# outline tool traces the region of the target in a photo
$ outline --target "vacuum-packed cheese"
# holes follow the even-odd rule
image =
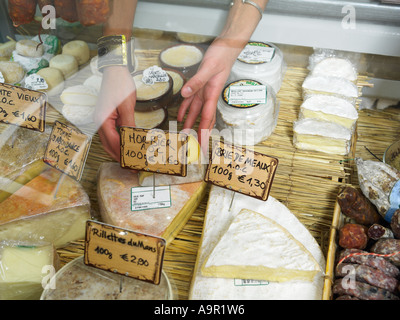
[[[358,118],[358,112],[354,105],[348,101],[344,99],[333,96],[325,95],[313,95],[306,98],[302,104],[300,108],[300,112],[299,119],[307,118],[311,118],[319,120],[326,121],[338,124],[343,126],[349,129],[353,129]]]
[[[322,298],[323,284],[324,279],[322,273],[315,276],[313,281],[307,281],[297,280],[281,282],[258,280],[251,280],[238,278],[230,279],[219,277],[206,277],[201,274],[201,267],[214,249],[219,241],[241,210],[248,209],[258,213],[272,220],[284,228],[309,251],[318,264],[321,270],[325,270],[325,260],[322,250],[314,238],[306,228],[287,207],[271,196],[266,202],[236,192],[232,200],[234,192],[212,185],[210,192],[205,218],[202,237],[190,290],[190,299],[199,300],[293,300],[304,300],[313,299],[318,300]],[[245,263],[243,258],[240,263]],[[246,261],[247,265],[252,261]]]
[[[316,76],[330,76],[342,78],[346,79],[350,81],[355,82],[358,76],[356,69],[350,61],[346,59],[337,57],[328,57],[316,63],[312,70],[312,74]]]
[[[242,209],[236,216],[213,250],[207,258],[201,269],[203,276],[227,278],[237,278],[253,280],[262,280],[282,282],[284,281],[299,280],[311,281],[321,270],[317,262],[307,249],[284,228],[273,220],[263,215],[248,209]]]
[[[103,163],[100,167],[98,177],[98,197],[101,216],[103,221],[112,225],[138,232],[160,237],[164,238],[168,244],[176,236],[200,203],[205,193],[206,185],[204,181],[179,185],[173,185],[170,187],[171,203],[171,207],[134,211],[132,211],[132,188],[139,186],[139,181],[138,174],[128,169],[121,168],[119,163]]]
[[[294,130],[293,139],[294,146],[299,149],[304,150],[316,151],[333,154],[342,155],[346,155],[350,152],[352,135],[352,131],[340,125],[330,122],[307,118],[298,121],[294,123],[293,130]]]
[[[55,247],[60,247],[65,245],[72,241],[84,238],[86,221],[90,218],[90,204],[88,196],[80,184],[76,181],[55,169],[49,167],[38,176],[26,184],[5,200],[0,203],[0,240],[33,241],[45,241],[54,244]]]
[[[58,267],[58,260],[56,252],[52,244],[40,244],[29,242],[4,242],[0,243],[0,300],[38,300],[42,293],[43,287],[49,284],[48,278],[49,272],[55,272]]]

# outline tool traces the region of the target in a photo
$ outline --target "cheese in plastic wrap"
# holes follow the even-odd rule
[[[47,243],[27,242],[4,241],[0,243],[0,300],[38,300],[43,292],[43,288],[51,284],[50,277],[55,273],[59,266],[59,261],[58,256],[52,244]]]
[[[100,167],[98,175],[98,198],[101,216],[104,222],[133,231],[164,238],[168,245],[180,231],[201,202],[206,190],[206,183],[203,181],[170,186],[171,203],[171,207],[134,211],[132,211],[132,188],[140,186],[138,174],[130,170],[121,168],[119,163],[109,162],[111,163],[103,163]]]
[[[90,203],[89,198],[82,186],[78,182],[55,169],[48,167],[38,176],[26,184],[5,200],[0,203],[0,240],[39,241],[39,240],[53,243],[55,247],[61,247],[66,245],[71,241],[82,239],[85,237],[86,222],[90,217]]]

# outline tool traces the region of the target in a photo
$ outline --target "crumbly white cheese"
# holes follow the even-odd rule
[[[94,120],[94,116],[95,108],[94,106],[74,105],[67,104],[62,107],[62,113],[65,118],[72,123],[78,126],[88,124],[93,122]]]
[[[202,238],[193,279],[190,290],[190,299],[208,300],[235,300],[273,300],[322,299],[323,279],[322,274],[316,276],[312,282],[308,281],[269,282],[219,278],[202,277],[200,268],[220,239],[239,212],[243,209],[249,209],[259,213],[275,221],[290,232],[312,255],[319,265],[321,270],[325,270],[325,259],[322,251],[314,238],[301,222],[291,213],[289,209],[273,197],[269,197],[267,202],[236,193],[232,203],[233,192],[216,186],[212,186],[210,192]]]

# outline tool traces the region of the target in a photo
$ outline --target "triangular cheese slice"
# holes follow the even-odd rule
[[[204,263],[201,270],[203,276],[210,277],[247,279],[258,280],[265,280],[279,282],[295,280],[312,281],[316,275],[321,271],[319,265],[308,250],[284,228],[273,220],[259,213],[246,209],[242,209],[232,222]]]

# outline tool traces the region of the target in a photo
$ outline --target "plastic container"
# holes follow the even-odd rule
[[[57,272],[55,276],[55,289],[49,288],[45,289],[41,296],[41,300],[174,300],[174,295],[170,281],[164,271],[162,273],[160,284],[158,285],[117,274],[89,266],[84,264],[83,255],[68,263]]]
[[[237,145],[253,145],[265,140],[272,134],[276,126],[279,112],[279,105],[276,99],[274,90],[267,84],[260,81],[247,79],[233,81],[226,85],[218,101],[217,107],[216,124],[216,129],[220,131],[220,134],[225,140]],[[245,98],[239,103],[231,98],[232,96]]]
[[[255,80],[259,80],[268,84],[274,89],[275,93],[278,93],[282,84],[284,73],[286,67],[284,61],[282,52],[279,48],[272,44],[261,42],[252,41],[247,44],[232,67],[228,82],[234,81],[234,80],[250,78]]]

